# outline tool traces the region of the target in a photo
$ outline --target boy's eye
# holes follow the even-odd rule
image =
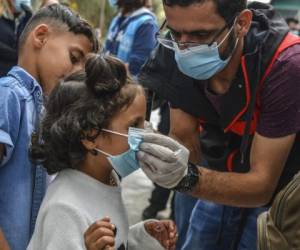
[[[80,62],[80,59],[72,53],[70,53],[70,59],[72,64],[76,64]]]

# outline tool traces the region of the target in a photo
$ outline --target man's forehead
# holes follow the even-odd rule
[[[217,29],[225,25],[225,20],[219,15],[212,1],[208,1],[200,4],[199,3],[188,6],[164,6],[167,20],[167,25],[172,29],[176,31],[185,33],[189,33],[201,30],[208,30],[208,31]]]

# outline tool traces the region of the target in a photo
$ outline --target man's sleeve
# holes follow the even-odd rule
[[[4,87],[0,86],[0,144],[4,144],[5,147],[3,160],[0,164],[2,166],[9,160],[13,152],[18,135],[19,131],[21,114],[21,110],[20,103],[19,99],[16,94],[12,89],[8,87]]]
[[[151,52],[155,47],[157,43],[156,40],[156,35],[158,28],[155,24],[151,22],[148,22],[140,26],[136,33],[134,41],[132,48],[132,51],[129,58],[129,70],[132,75],[138,75],[142,66],[148,58],[149,57]]]
[[[286,53],[276,61],[268,79],[264,84],[261,95],[261,107],[257,131],[260,135],[271,138],[275,138],[287,136],[296,133],[300,131],[300,45],[295,45],[283,53]]]

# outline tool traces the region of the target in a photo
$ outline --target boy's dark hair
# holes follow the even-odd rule
[[[117,59],[112,57],[99,55],[94,55],[87,60],[85,72],[79,72],[70,76],[58,85],[51,93],[45,106],[46,113],[41,125],[40,143],[31,146],[30,153],[30,158],[36,163],[42,164],[50,175],[67,168],[78,168],[85,158],[87,153],[86,149],[80,141],[86,139],[93,141],[101,132],[102,128],[107,128],[111,120],[117,113],[126,108],[132,103],[139,92],[143,93],[141,87],[133,82],[127,75],[127,71],[125,65]]]
[[[30,32],[37,26],[42,23],[48,24],[58,29],[63,29],[66,25],[69,32],[76,34],[82,34],[88,38],[92,45],[92,51],[96,53],[99,49],[99,44],[93,29],[89,23],[71,10],[67,7],[60,4],[54,4],[44,7],[37,11],[35,15],[29,20],[20,37],[19,42],[19,50],[21,50]]]
[[[168,6],[172,6],[176,5],[183,6],[181,7],[189,6],[196,3],[204,3],[209,1],[213,1],[215,4],[217,8],[217,10],[220,16],[224,18],[227,23],[228,23],[233,20],[233,16],[234,17],[239,13],[245,9],[246,9],[247,5],[247,0],[163,0],[163,3]]]

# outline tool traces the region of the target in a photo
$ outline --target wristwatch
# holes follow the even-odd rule
[[[194,164],[190,162],[188,162],[188,170],[187,174],[179,183],[174,189],[174,190],[182,193],[186,193],[192,191],[192,189],[196,186],[199,181],[199,174],[200,174],[197,166]]]

